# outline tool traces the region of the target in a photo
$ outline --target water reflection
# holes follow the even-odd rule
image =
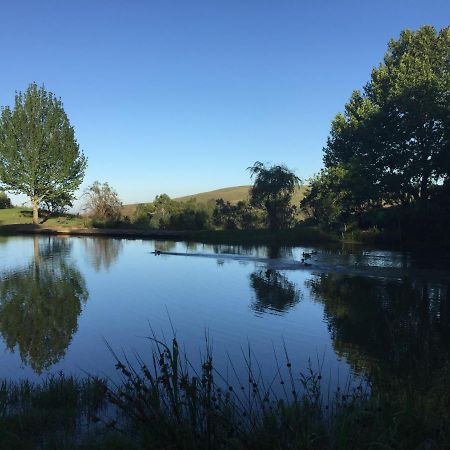
[[[262,313],[267,311],[286,312],[300,301],[300,292],[294,283],[288,280],[288,278],[276,270],[270,269],[258,271],[250,274],[250,285],[255,293],[255,297],[251,304],[251,308],[258,313]]]
[[[398,378],[425,376],[442,365],[450,357],[450,288],[448,284],[438,283],[406,277],[399,279],[383,279],[332,274],[323,274],[315,277],[309,284],[313,297],[324,305],[324,313],[334,344],[336,352],[347,359],[356,371],[369,373],[377,378],[394,376]]]
[[[8,349],[12,352],[17,348],[23,363],[30,366],[39,373],[56,363],[63,357],[74,333],[77,329],[77,321],[83,306],[89,297],[84,279],[70,259],[71,244],[70,240],[50,238],[42,243],[36,236],[33,241],[34,255],[28,266],[6,271],[0,274],[0,332]]]
[[[123,242],[119,239],[97,237],[95,238],[89,238],[83,239],[85,250],[89,261],[97,272],[102,270],[108,271],[111,266],[116,262],[123,248]]]

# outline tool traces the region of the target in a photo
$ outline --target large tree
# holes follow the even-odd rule
[[[70,200],[74,198],[74,193],[81,183],[83,178],[87,162],[75,138],[74,131],[64,110],[62,102],[52,93],[34,83],[27,88],[26,93],[18,92],[15,97],[15,103],[13,109],[7,106],[2,109],[0,120],[0,182],[5,189],[15,193],[27,195],[31,201],[33,209],[33,224],[39,224],[39,203],[54,198],[66,198]]]
[[[332,123],[330,135],[324,150],[325,170],[315,179],[303,205],[326,211],[332,206],[335,210],[346,212],[344,222],[356,212],[383,211],[386,206],[402,206],[396,209],[403,218],[412,205],[418,212],[430,208],[448,190],[450,183],[450,28],[445,28],[438,32],[431,26],[423,26],[416,31],[406,30],[401,32],[399,39],[390,41],[383,62],[372,71],[371,78],[362,91],[354,91],[343,112],[336,115]],[[344,176],[333,176],[339,173]]]
[[[248,168],[254,181],[250,193],[251,205],[258,207],[263,207],[266,211],[270,229],[275,230],[288,226],[293,216],[295,209],[291,204],[292,197],[297,186],[299,186],[300,180],[295,173],[283,165],[275,165],[267,167],[262,163],[258,161]]]

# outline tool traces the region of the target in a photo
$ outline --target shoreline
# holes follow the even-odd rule
[[[4,225],[0,226],[0,235],[18,235],[22,234],[27,235],[41,235],[86,236],[117,237],[121,238],[167,238],[186,239],[191,236],[191,232],[181,231],[159,230],[147,230],[111,228],[98,228],[76,227],[61,227],[47,226],[28,224],[14,224],[10,225]]]
[[[6,224],[0,226],[0,236],[27,235],[41,235],[103,237],[131,239],[152,239],[161,240],[165,239],[190,241],[208,244],[220,244],[256,246],[258,245],[299,246],[342,245],[392,250],[420,250],[427,249],[434,250],[438,248],[450,250],[450,244],[446,243],[416,242],[402,243],[388,239],[384,241],[382,234],[380,239],[355,239],[349,236],[341,239],[314,226],[307,226],[282,230],[275,232],[266,229],[250,230],[156,230],[133,228],[97,228],[77,226],[51,226],[27,224]]]

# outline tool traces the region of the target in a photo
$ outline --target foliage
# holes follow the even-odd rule
[[[336,115],[325,152],[324,160],[327,167],[342,164],[356,165],[366,178],[366,185],[375,184],[381,200],[393,204],[402,204],[421,199],[428,199],[431,186],[450,176],[450,28],[444,28],[438,34],[432,26],[424,26],[415,32],[408,30],[402,32],[398,41],[391,40],[383,62],[379,67],[373,70],[371,79],[362,93],[355,91],[345,109],[345,115]],[[373,198],[374,194],[370,192],[368,197]]]
[[[10,199],[5,192],[1,191],[0,192],[0,209],[3,209],[12,208],[12,204]]]
[[[390,41],[383,62],[372,71],[371,78],[362,91],[355,91],[346,105],[344,113],[338,113],[332,123],[331,130],[324,153],[325,170],[313,181],[309,196],[303,204],[318,212],[318,221],[326,222],[326,211],[331,213],[328,225],[345,224],[351,214],[358,213],[358,221],[371,225],[364,213],[389,207],[397,207],[395,225],[404,235],[413,233],[404,222],[404,214],[418,213],[413,222],[418,222],[433,210],[441,212],[437,219],[447,221],[450,216],[450,209],[441,207],[440,192],[446,190],[450,175],[450,28],[444,28],[438,33],[432,26],[423,26],[416,31],[406,30],[401,32],[399,39]],[[416,240],[420,233],[414,234]],[[333,175],[339,175],[333,180]]]
[[[212,209],[208,204],[198,203],[195,198],[189,200],[185,202],[180,202],[173,200],[166,194],[162,194],[155,197],[155,200],[151,203],[138,205],[131,221],[136,225],[144,226],[155,229],[184,230],[199,230],[211,228]]]
[[[73,206],[72,202],[73,198],[67,193],[59,192],[45,199],[40,202],[40,209],[45,211],[52,216],[65,214],[67,212],[68,208]]]
[[[83,178],[87,162],[86,158],[80,150],[74,135],[74,131],[64,110],[62,102],[44,88],[32,83],[27,89],[25,93],[18,92],[15,97],[15,103],[12,109],[7,106],[2,109],[0,121],[0,182],[10,191],[27,195],[31,200],[33,207],[33,223],[38,224],[38,207],[40,202],[56,198],[71,201],[75,190],[79,187]]]
[[[306,212],[308,216],[316,219],[318,223],[327,228],[333,229],[337,229],[353,220],[355,213],[359,210],[356,199],[356,194],[353,188],[351,175],[347,169],[339,165],[322,170],[315,178],[311,179],[305,196],[300,204],[301,208]]]
[[[84,194],[86,197],[84,209],[97,225],[104,224],[108,225],[117,223],[120,219],[121,215],[121,210],[122,204],[116,191],[106,182],[102,184],[96,180],[92,185],[87,188]]]
[[[258,161],[248,168],[253,179],[254,176],[254,183],[251,189],[250,196],[252,205],[258,207],[262,207],[266,210],[268,222],[270,229],[275,230],[287,227],[292,223],[296,210],[295,206],[291,206],[291,200],[295,190],[299,186],[300,180],[293,172],[283,165],[275,165],[267,167],[262,163]]]
[[[252,229],[259,228],[263,225],[265,217],[263,211],[254,207],[246,201],[239,201],[236,205],[222,199],[217,199],[213,214],[213,221],[214,225],[228,230],[239,229]]]

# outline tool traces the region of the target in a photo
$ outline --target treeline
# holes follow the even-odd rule
[[[221,198],[204,203],[198,203],[195,198],[184,202],[175,201],[165,194],[157,196],[152,203],[138,205],[130,220],[133,224],[161,229],[204,230],[216,228],[230,230],[246,230],[268,228],[275,230],[291,227],[300,221],[299,209],[291,203],[295,189],[299,186],[300,180],[293,172],[283,165],[276,165],[268,166],[258,161],[248,169],[254,179],[254,184],[250,190],[248,199],[232,203]]]
[[[232,203],[221,198],[203,203],[199,202],[194,198],[184,202],[173,200],[166,194],[162,194],[155,197],[154,201],[150,203],[137,205],[136,209],[132,215],[126,219],[134,226],[168,230],[209,230],[214,229],[237,230],[246,230],[267,228],[267,214],[263,209],[252,206],[248,199]]]

